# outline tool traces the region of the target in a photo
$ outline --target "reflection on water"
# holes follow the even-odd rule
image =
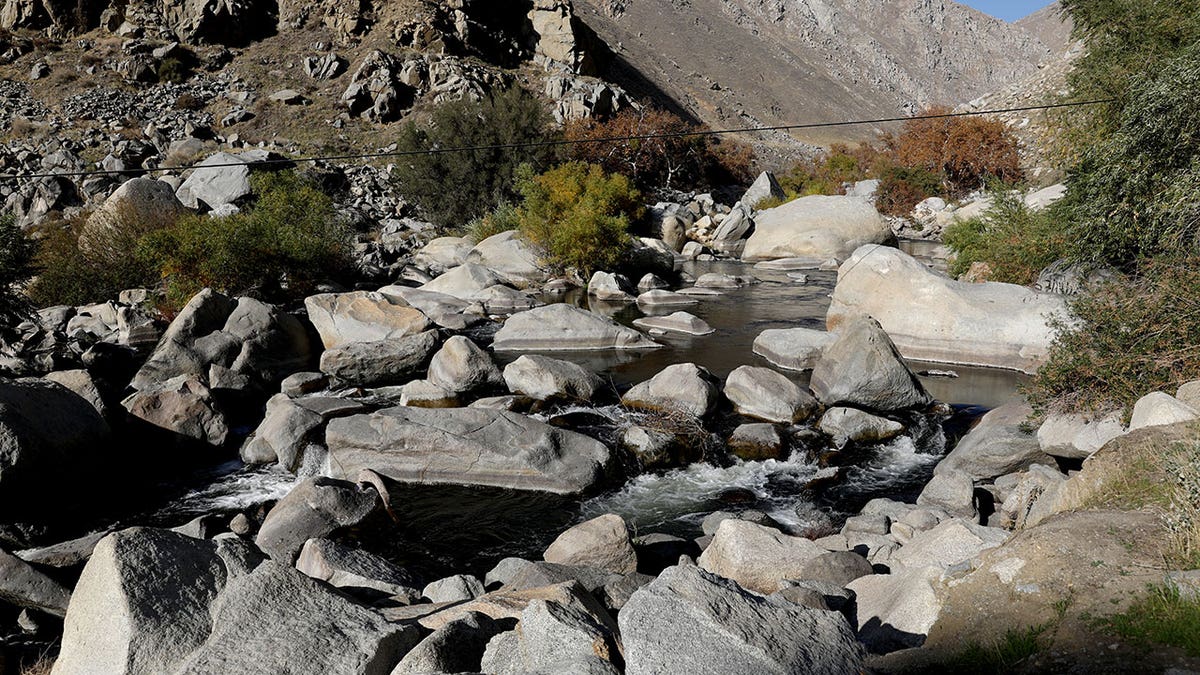
[[[729,261],[685,262],[682,271],[695,277],[711,272],[756,277],[761,283],[737,289],[721,289],[721,296],[699,296],[700,303],[682,309],[706,321],[716,332],[705,336],[674,334],[653,337],[666,348],[639,352],[623,350],[588,352],[544,352],[547,356],[571,361],[609,378],[617,384],[633,384],[650,378],[668,366],[688,361],[703,366],[722,379],[741,365],[770,366],[768,361],[752,353],[754,340],[765,330],[800,327],[823,330],[837,274],[832,271],[807,271],[807,284],[799,284],[788,278],[786,273],[757,270],[745,263]],[[923,377],[922,381],[934,397],[947,403],[996,407],[1013,399],[1017,388],[1028,378],[1020,373],[992,369],[913,362],[915,371],[953,371],[959,377]],[[650,314],[668,314],[681,309],[676,307],[644,311],[635,304],[616,305],[591,301],[581,292],[560,299],[609,315],[618,322],[631,327],[634,320]],[[521,353],[498,353],[497,358],[504,364],[519,357]],[[807,383],[808,373],[786,373],[800,382]]]

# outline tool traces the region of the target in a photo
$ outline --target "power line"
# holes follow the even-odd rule
[[[185,171],[198,168],[209,169],[249,166],[293,165],[299,163],[334,162],[353,160],[396,158],[414,156],[551,147],[661,139],[716,136],[735,134],[805,130],[894,123],[915,120],[930,120],[1050,110],[1107,104],[1117,100],[1106,99],[966,112],[955,112],[916,116],[737,128],[714,130],[701,130],[581,139],[564,139],[479,146],[471,146],[319,156],[205,164],[195,163],[176,167],[140,168],[135,169],[74,171],[0,175],[0,180],[29,180],[57,177],[80,177],[114,175],[138,175],[169,171]]]

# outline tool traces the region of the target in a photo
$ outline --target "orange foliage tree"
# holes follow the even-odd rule
[[[1005,182],[1015,182],[1023,177],[1020,167],[1017,139],[1002,120],[979,116],[920,118],[953,113],[950,108],[934,107],[920,113],[918,117],[906,121],[898,135],[884,137],[884,143],[900,166],[928,171],[942,176],[947,193],[954,197],[984,186],[989,179],[998,179]]]

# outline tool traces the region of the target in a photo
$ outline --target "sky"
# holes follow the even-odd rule
[[[961,2],[993,16],[1009,21],[1013,21],[1028,15],[1052,3],[1052,0],[958,0]]]

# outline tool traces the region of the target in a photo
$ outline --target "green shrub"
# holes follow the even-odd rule
[[[908,168],[900,166],[892,166],[885,169],[879,177],[880,183],[876,193],[876,206],[882,214],[896,216],[908,216],[916,205],[928,198],[946,194],[942,187],[943,179],[941,175],[922,168]]]
[[[462,234],[477,243],[497,234],[518,229],[520,224],[517,217],[517,209],[511,202],[504,202],[490,213],[472,221]]]
[[[160,62],[157,69],[157,77],[160,82],[179,84],[186,82],[190,78],[192,71],[191,66],[183,59],[172,57],[167,57]]]
[[[501,146],[542,143],[555,138],[550,130],[550,118],[542,103],[519,87],[515,86],[477,102],[465,100],[445,103],[436,108],[428,125],[422,127],[411,121],[402,128],[397,144],[398,151],[421,153],[402,158],[396,166],[395,179],[399,192],[418,206],[425,217],[444,230],[463,228],[472,221],[490,212],[505,201],[514,201],[517,196],[515,176],[518,167],[526,163],[541,171],[552,162],[556,151],[553,147],[507,147],[467,152],[425,153],[439,148]]]
[[[257,200],[243,212],[229,217],[185,216],[175,227],[157,231],[142,239],[137,247],[137,257],[156,270],[166,283],[168,302],[179,307],[202,288],[209,287],[231,294],[252,292],[271,300],[297,299],[309,294],[319,281],[345,277],[352,267],[350,231],[336,218],[330,199],[311,182],[290,171],[255,174],[252,180]]]
[[[1200,600],[1183,598],[1177,588],[1153,588],[1146,597],[1136,602],[1124,612],[1099,621],[1101,626],[1137,645],[1147,648],[1166,645],[1180,648],[1192,657],[1200,657]]]
[[[951,224],[945,230],[942,241],[957,254],[949,270],[953,276],[964,274],[975,262],[986,262],[992,270],[991,280],[1026,285],[1034,283],[1041,271],[1065,255],[1069,243],[1055,208],[1035,212],[1025,204],[1022,194],[1005,184],[991,191],[992,206],[980,217]]]
[[[1200,281],[1200,258],[1147,261],[1137,274],[1107,282],[1090,293],[1076,297],[1071,304],[1076,320],[1060,324],[1047,361],[1040,369],[1026,393],[1033,405],[1043,411],[1102,413],[1122,408],[1128,411],[1139,398],[1152,391],[1174,392],[1181,384],[1200,378]]]
[[[34,262],[37,247],[17,226],[13,216],[0,216],[0,332],[7,331],[32,314],[32,309],[24,288],[36,270]]]
[[[1070,218],[1074,257],[1082,261],[1108,264],[1129,268],[1141,258],[1160,255],[1189,255],[1200,250],[1200,98],[1194,94],[1200,87],[1200,47],[1195,47],[1169,62],[1161,70],[1142,79],[1130,92],[1130,104],[1120,116],[1115,133],[1085,149],[1080,162],[1070,173],[1065,207]]]
[[[989,644],[968,644],[960,652],[945,662],[929,668],[927,672],[938,673],[970,673],[978,675],[999,675],[1013,672],[1021,663],[1041,652],[1043,648],[1042,637],[1050,627],[1045,625],[1019,630],[1013,629],[1006,632],[1003,637]]]
[[[114,214],[101,226],[87,227],[88,216],[84,215],[65,221],[57,220],[47,223],[40,228],[41,237],[37,260],[39,275],[28,290],[35,304],[42,307],[57,305],[79,305],[100,302],[113,298],[122,290],[156,285],[158,280],[153,268],[134,254],[142,238],[155,231],[174,226],[176,220],[171,216],[125,209]]]
[[[628,232],[630,225],[642,216],[641,196],[627,176],[607,173],[600,167],[579,162],[570,162],[521,183],[522,202],[514,214],[521,233],[543,252],[546,263],[556,270],[576,269],[587,277],[592,271],[616,268],[629,249],[631,241]]]

